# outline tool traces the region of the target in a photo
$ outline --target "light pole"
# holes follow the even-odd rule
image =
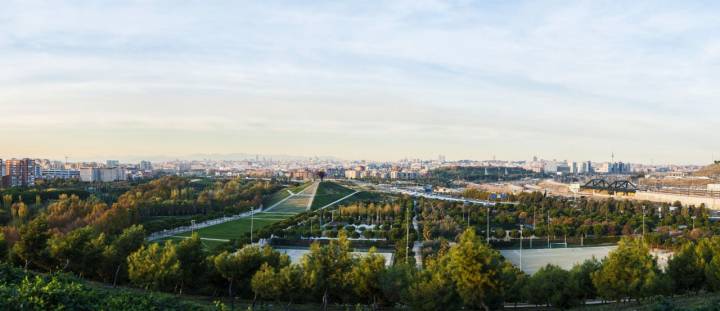
[[[253,242],[253,238],[254,220],[254,206],[251,206],[251,221],[250,238],[250,244],[254,243]]]
[[[644,241],[645,231],[645,206],[643,206],[642,217],[642,239],[640,240]]]
[[[547,238],[548,248],[551,248],[550,237],[550,220],[549,209],[547,212],[547,225],[546,223],[547,230],[547,234],[546,232]]]
[[[524,225],[520,224],[520,256],[519,254],[520,260],[520,268],[521,272],[523,268],[522,256],[522,252],[523,234],[523,226]]]
[[[406,212],[406,256],[405,261],[407,265],[409,258],[409,223],[410,209],[407,209]],[[413,203],[413,208],[414,206],[414,201]]]
[[[489,245],[490,239],[489,222],[490,208],[488,205],[487,209],[486,218],[487,216],[486,223],[486,237],[487,235],[486,241]]]

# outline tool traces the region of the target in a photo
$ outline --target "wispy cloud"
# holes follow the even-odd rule
[[[157,149],[152,137],[175,137],[161,143],[169,154],[194,153],[198,144],[211,151],[288,153],[280,148],[294,148],[300,154],[326,154],[344,157],[391,158],[408,155],[432,156],[440,152],[454,158],[498,156],[524,159],[536,154],[559,158],[594,159],[613,152],[630,161],[706,162],[720,144],[716,133],[720,76],[720,37],[716,36],[718,7],[713,2],[563,2],[387,1],[383,2],[227,1],[133,1],[87,2],[7,1],[0,12],[0,107],[4,112],[1,133],[32,133],[32,144],[8,134],[0,139],[15,154],[32,152],[59,156],[54,139],[72,135],[74,142],[61,152],[79,154],[125,154]],[[115,144],[98,144],[99,136]]]

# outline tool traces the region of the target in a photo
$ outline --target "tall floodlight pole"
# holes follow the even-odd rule
[[[546,223],[547,230],[547,234],[546,232],[547,238],[548,248],[551,248],[550,239],[550,218],[549,211],[548,209],[547,216],[547,225]]]
[[[253,242],[253,237],[254,219],[254,206],[251,206],[251,222],[250,239],[250,244],[254,243]]]
[[[523,238],[523,226],[522,224],[518,225],[520,226],[520,263],[519,265],[520,267],[521,272],[523,268],[522,256]]]
[[[643,206],[642,217],[642,239],[640,240],[644,241],[645,231],[645,206]]]
[[[470,225],[470,210],[469,208],[471,207],[468,207],[467,218],[467,226],[469,229]]]
[[[409,258],[409,221],[410,209],[407,209],[406,212],[406,256],[405,260],[407,265]]]
[[[491,207],[487,206],[487,210],[486,217],[487,217],[486,224],[486,236],[487,236],[486,240],[489,245],[490,239],[489,223],[490,217],[489,219],[490,213],[490,208]]]

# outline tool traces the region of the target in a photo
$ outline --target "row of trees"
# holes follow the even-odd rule
[[[684,232],[687,238],[696,239],[714,232],[720,232],[720,227],[709,220],[709,211],[703,206],[694,206],[684,207],[678,201],[671,205],[644,201],[616,200],[612,199],[598,200],[546,196],[538,192],[516,194],[517,205],[500,204],[490,209],[482,207],[453,202],[433,200],[419,200],[419,217],[421,221],[424,239],[430,241],[438,238],[453,239],[469,226],[484,234],[488,221],[488,211],[491,230],[501,238],[508,232],[512,237],[519,237],[518,224],[525,224],[524,237],[537,236],[599,238],[607,237],[637,235],[643,232],[643,217],[645,226],[644,231],[653,236],[653,242],[661,244],[681,244],[682,240],[670,238]]]

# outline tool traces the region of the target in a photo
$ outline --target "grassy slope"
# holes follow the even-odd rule
[[[294,187],[288,188],[291,191],[296,194],[313,184],[312,183],[311,181]]]
[[[265,207],[269,207],[286,198],[291,195],[288,190],[294,193],[298,193],[312,184],[311,182],[307,182],[297,186],[285,188],[275,193],[267,199],[262,202]]]
[[[353,190],[345,187],[333,182],[326,182],[321,182],[316,193],[312,206],[312,209],[323,207],[354,192]]]
[[[297,197],[289,200],[271,211],[273,213],[260,213],[255,216],[254,225],[254,232],[273,223],[280,221],[300,212],[304,212],[307,205],[308,197]],[[244,239],[250,230],[251,218],[241,219],[196,230],[202,238],[229,240],[234,239]],[[224,241],[203,240],[203,244],[208,248],[212,249],[225,242]],[[286,188],[273,195],[277,202],[289,196]],[[313,183],[306,183],[295,187],[289,188],[293,193],[297,193],[303,190]],[[177,235],[184,237],[189,237],[192,232],[187,232]],[[183,239],[180,237],[172,237],[171,240],[178,241]],[[275,203],[269,203],[268,207]]]
[[[262,202],[264,207],[269,207],[281,201],[286,198],[290,195],[286,188],[283,189],[275,193],[271,196]]]

